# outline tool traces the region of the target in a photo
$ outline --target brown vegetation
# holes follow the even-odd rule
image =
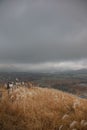
[[[85,99],[81,99],[75,96],[52,89],[42,88],[37,87],[29,88],[20,87],[20,88],[15,89],[9,96],[5,90],[4,93],[5,93],[2,97],[2,99],[0,99],[0,130],[87,130],[87,100]]]

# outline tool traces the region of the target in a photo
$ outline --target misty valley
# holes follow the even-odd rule
[[[80,70],[78,71],[69,71],[61,72],[47,73],[43,73],[37,72],[39,73],[29,72],[1,72],[0,75],[0,84],[1,84],[0,86],[4,86],[7,82],[13,82],[13,83],[17,82],[22,83],[23,81],[26,85],[26,87],[28,87],[28,83],[31,82],[32,82],[35,87],[35,85],[43,88],[52,88],[60,90],[66,92],[76,95],[82,98],[87,98],[87,70]],[[18,79],[18,81],[15,80]]]

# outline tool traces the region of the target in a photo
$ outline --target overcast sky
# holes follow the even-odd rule
[[[41,70],[45,71],[50,70],[56,71],[59,70],[74,69],[78,69],[87,68],[87,4],[86,0],[0,0],[0,69],[3,70],[25,71],[32,70],[37,71]]]

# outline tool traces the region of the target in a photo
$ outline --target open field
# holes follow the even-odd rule
[[[72,95],[56,90],[52,89],[35,87],[29,88],[21,87],[16,89],[8,95],[7,90],[3,90],[4,92],[4,94],[0,100],[0,130],[87,130],[87,101],[86,99],[82,99]]]

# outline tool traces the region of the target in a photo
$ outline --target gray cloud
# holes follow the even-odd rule
[[[0,1],[0,63],[2,64],[6,64],[6,66],[8,66],[12,65],[11,67],[15,68],[15,66],[16,66],[20,69],[21,68],[17,66],[19,64],[23,65],[22,69],[24,68],[24,64],[30,65],[35,67],[36,63],[37,64],[41,66],[46,69],[46,67],[47,63],[51,63],[52,65],[57,63],[59,64],[62,62],[67,62],[67,64],[70,62],[82,61],[87,58],[87,8],[86,10],[87,2],[84,0],[85,1],[73,0],[14,0],[16,1],[10,0],[2,0],[4,1]],[[78,67],[79,69],[79,64]]]

